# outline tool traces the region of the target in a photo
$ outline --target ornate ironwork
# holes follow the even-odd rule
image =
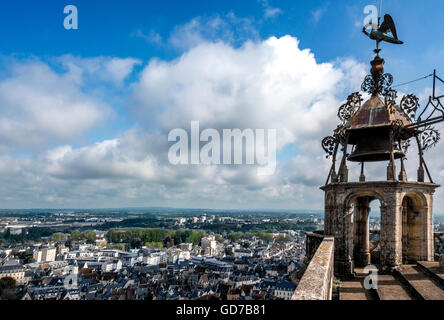
[[[414,121],[415,119],[416,113],[419,107],[419,100],[416,96],[412,94],[408,94],[402,98],[400,105],[401,108],[408,117]]]
[[[327,154],[326,158],[328,158],[334,155],[335,149],[336,149],[338,145],[344,145],[346,142],[346,130],[345,126],[339,124],[335,130],[334,129],[333,136],[329,136],[325,137],[322,141],[322,147]]]
[[[336,129],[334,131],[334,136],[336,140],[339,144],[345,144],[346,140],[346,130],[345,126],[341,125],[338,125]]]
[[[348,104],[349,104],[355,108],[355,109],[359,109],[363,100],[362,96],[359,92],[355,92],[348,96],[347,100]]]
[[[410,141],[409,139],[407,140],[401,140],[399,144],[400,144],[400,148],[403,153],[406,154],[407,154],[408,150],[410,146]]]
[[[337,141],[333,136],[326,136],[322,141],[322,146],[324,150],[327,154],[326,158],[333,156]]]
[[[364,80],[361,86],[361,90],[364,92],[371,93],[374,86],[374,81],[372,76],[371,75],[367,75]]]
[[[384,93],[385,103],[388,108],[389,112],[393,114],[396,110],[396,105],[397,91],[393,89],[389,88]]]
[[[339,118],[344,124],[351,119],[351,118],[358,110],[361,106],[361,104],[363,100],[362,95],[358,92],[356,92],[348,96],[347,101],[347,102],[340,107],[338,111],[338,116]]]
[[[390,88],[393,83],[393,77],[392,75],[388,73],[383,73],[385,74],[378,75],[372,76],[374,75],[367,75],[364,80],[364,81],[361,86],[362,91],[369,93],[373,95],[378,94],[385,93],[390,90]]]
[[[426,151],[430,149],[436,145],[440,140],[440,133],[434,128],[430,126],[428,126],[421,132],[420,136],[421,142],[421,146],[423,151]]]
[[[388,88],[384,93],[384,97],[386,102],[389,102],[396,103],[397,93],[397,91],[391,88]]]
[[[388,73],[385,73],[381,75],[378,80],[378,86],[381,91],[381,92],[389,90],[391,86],[393,83],[393,77],[392,75]]]
[[[393,134],[393,137],[395,141],[399,141],[404,140],[405,134],[405,130],[403,122],[399,119],[396,119],[391,121],[391,126]]]

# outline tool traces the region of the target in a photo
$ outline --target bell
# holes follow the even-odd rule
[[[349,143],[355,145],[353,152],[348,158],[349,161],[356,162],[373,162],[390,160],[391,153],[390,128],[388,127],[381,127],[377,128],[372,128],[350,131]],[[394,151],[393,149],[394,159],[398,159],[405,156],[402,151],[395,147],[394,143]]]
[[[394,142],[392,132],[394,123],[403,125],[403,127],[411,123],[411,122],[400,109],[398,106],[388,104],[377,95],[375,95],[368,99],[364,104],[352,117],[347,126],[348,140],[348,144],[355,145],[352,153],[348,158],[349,161],[358,162],[369,162],[386,161],[390,160],[393,144],[393,154],[395,160],[404,157],[404,153],[399,149],[398,144]]]

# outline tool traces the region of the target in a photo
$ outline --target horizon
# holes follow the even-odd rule
[[[234,211],[258,213],[260,212],[267,213],[276,213],[280,212],[284,213],[303,214],[319,214],[324,215],[324,210],[308,209],[263,209],[259,208],[239,209],[206,208],[193,208],[169,207],[150,206],[146,207],[115,207],[105,208],[107,207],[99,208],[22,208],[8,209],[0,208],[0,212],[15,211],[30,211],[37,210],[46,211],[44,210],[53,211],[68,211],[72,210],[76,211],[85,210],[85,211],[90,210],[153,210],[157,209],[164,210],[184,210],[191,211],[195,210],[204,211],[223,211],[232,212]],[[372,217],[380,218],[380,211],[375,211],[369,214]],[[437,212],[433,212],[433,217],[444,217],[444,213]]]

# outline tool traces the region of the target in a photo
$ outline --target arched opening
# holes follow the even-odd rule
[[[372,264],[379,264],[379,257],[380,259],[379,248],[380,220],[380,212],[381,202],[376,196],[357,196],[353,202],[353,256],[354,266],[360,268]]]
[[[422,259],[422,243],[421,238],[422,230],[421,230],[424,207],[423,202],[419,196],[411,194],[404,196],[402,203],[402,258],[404,264],[413,263]]]
[[[381,215],[382,205],[379,199],[375,198],[370,204],[369,225],[369,231],[370,253],[370,264],[375,265],[380,265],[380,245],[381,223]]]

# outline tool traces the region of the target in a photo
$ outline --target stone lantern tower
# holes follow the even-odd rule
[[[407,95],[397,103],[397,93],[391,87],[394,78],[383,71],[384,61],[378,53],[372,62],[371,74],[366,77],[361,88],[370,97],[363,103],[362,93],[354,93],[348,97],[347,102],[339,108],[338,116],[342,123],[337,127],[332,136],[323,139],[323,147],[333,162],[325,185],[321,188],[325,193],[325,236],[335,237],[335,273],[340,276],[352,276],[355,267],[364,267],[370,264],[379,265],[383,271],[400,265],[417,261],[433,261],[434,239],[432,218],[433,194],[438,185],[433,182],[423,157],[423,152],[434,145],[439,139],[439,133],[430,126],[431,121],[427,120],[415,119],[419,106],[418,99],[413,95]],[[415,181],[408,181],[404,166],[405,156],[411,140],[417,143],[419,154],[419,165]],[[387,162],[387,178],[383,181],[367,181],[365,174],[365,165],[369,162]],[[380,230],[369,229],[370,202],[377,199],[380,203]],[[361,166],[359,181],[349,181],[347,162],[359,162]],[[374,234],[377,240],[370,246],[370,233]],[[337,171],[336,159],[339,154],[342,158]],[[427,172],[428,182],[424,180]]]

